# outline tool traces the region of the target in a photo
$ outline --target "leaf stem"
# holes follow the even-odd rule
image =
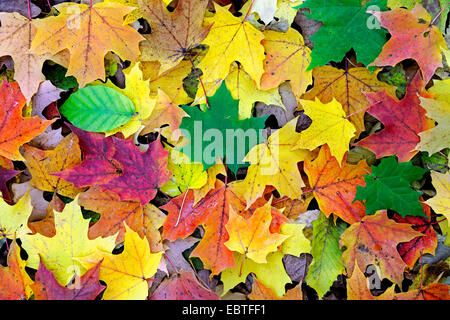
[[[252,0],[252,1],[246,14],[243,20],[244,23],[245,21],[248,17],[254,4],[255,0]]]
[[[176,227],[178,226],[181,216],[181,215],[184,205],[186,197],[189,191],[189,187],[188,187],[185,192],[181,206],[179,210],[178,218],[176,223],[175,226]]]
[[[445,7],[441,9],[439,13],[435,16],[433,20],[431,21],[430,26],[432,26],[438,18],[442,15],[443,11],[445,11],[445,9],[450,5],[450,1]]]
[[[30,4],[30,0],[27,0],[27,5],[29,18],[30,22],[32,20],[31,9]]]
[[[54,16],[55,16],[54,11],[53,13],[53,9],[50,3],[50,0],[47,0],[47,3],[50,9],[51,14]]]
[[[172,262],[170,258],[168,257],[166,253],[164,253],[164,256],[166,259],[170,264],[177,274],[179,273],[179,272]]]

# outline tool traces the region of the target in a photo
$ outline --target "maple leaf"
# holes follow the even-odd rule
[[[81,188],[75,188],[72,183],[65,181],[58,177],[50,174],[77,166],[81,163],[81,151],[78,143],[78,139],[74,134],[70,134],[63,139],[56,147],[55,149],[46,151],[25,145],[23,155],[26,161],[26,164],[31,174],[32,178],[30,184],[38,189],[45,191],[54,192],[73,199],[79,192],[84,190]]]
[[[357,186],[354,200],[365,200],[365,206],[368,214],[372,214],[381,209],[391,209],[397,212],[403,217],[406,215],[417,216],[426,216],[419,201],[420,193],[409,186],[412,181],[420,179],[427,170],[420,167],[415,166],[410,162],[399,163],[394,155],[390,157],[383,158],[378,166],[372,166],[372,174],[364,175],[365,186]]]
[[[365,186],[363,175],[370,170],[365,160],[360,161],[357,165],[346,164],[346,154],[344,157],[342,166],[337,161],[331,154],[327,145],[324,145],[321,149],[318,156],[314,161],[306,160],[304,166],[305,172],[308,176],[311,188],[322,212],[328,217],[332,213],[349,223],[355,223],[360,217],[364,216],[366,210],[362,202],[352,202],[357,191],[358,186]]]
[[[182,153],[172,149],[169,156],[168,169],[172,172],[172,176],[169,181],[169,182],[162,186],[161,190],[172,197],[177,196],[188,189],[198,189],[204,186],[207,181],[207,173],[203,169],[203,164],[195,163],[190,162],[187,156]]]
[[[166,93],[162,90],[158,90],[157,100],[154,108],[150,116],[146,119],[141,122],[145,127],[141,132],[142,135],[159,128],[167,124],[169,125],[169,129],[172,133],[172,138],[176,140],[181,133],[177,132],[182,121],[182,118],[187,116],[186,112],[181,108],[174,104]]]
[[[90,133],[69,125],[70,129],[75,133],[78,138],[83,157],[83,162],[79,165],[69,169],[52,174],[72,183],[77,187],[82,187],[97,184],[105,183],[120,175],[123,171],[123,166],[117,160],[113,159],[115,152],[115,147],[113,137],[104,137],[104,135],[97,133]]]
[[[225,81],[226,85],[234,99],[239,100],[239,119],[251,118],[254,104],[257,101],[262,102],[268,105],[277,105],[284,108],[282,100],[277,88],[264,91],[257,89],[256,82],[251,79],[249,75],[245,72],[240,64],[233,63],[230,72]],[[202,94],[200,89],[197,94]]]
[[[403,60],[411,58],[416,60],[421,69],[425,86],[431,78],[438,67],[442,67],[442,51],[447,48],[444,38],[437,27],[430,25],[431,17],[422,5],[416,4],[414,8],[410,11],[403,8],[398,8],[394,10],[384,12],[376,11],[371,12],[381,23],[382,27],[386,28],[392,36],[384,46],[380,54],[371,65],[383,66],[390,65],[394,66]]]
[[[356,263],[355,265],[355,269],[352,276],[346,281],[347,287],[347,299],[350,300],[393,300],[395,292],[394,291],[394,286],[389,287],[384,293],[378,296],[374,296],[369,289],[369,281]]]
[[[309,268],[308,272],[305,279],[308,284],[317,291],[319,297],[322,297],[330,288],[334,281],[336,281],[338,275],[343,273],[344,270],[344,266],[341,260],[342,252],[339,246],[339,238],[346,228],[346,225],[340,221],[335,224],[331,219],[326,217],[324,214],[320,214],[317,220],[313,221],[313,232],[312,249],[311,253],[313,257],[313,261]]]
[[[21,172],[16,170],[10,169],[8,169],[0,167],[0,189],[2,197],[5,202],[9,204],[13,204],[12,200],[11,195],[7,186],[7,182],[16,176]]]
[[[97,187],[91,187],[88,191],[81,193],[78,199],[79,205],[84,207],[85,209],[100,213],[100,219],[89,228],[89,238],[94,239],[100,236],[105,237],[117,234],[116,243],[123,242],[125,231],[124,222],[132,229],[139,234],[140,237],[146,237],[151,245],[152,252],[162,250],[161,238],[158,230],[164,222],[166,217],[160,210],[151,204],[142,207],[139,200],[120,200],[118,195],[110,191],[104,191]]]
[[[168,153],[161,145],[159,139],[150,144],[148,150],[144,153],[139,150],[131,140],[125,140],[119,139],[113,136],[105,137],[101,134],[89,133],[71,126],[72,131],[78,136],[84,159],[81,165],[53,174],[73,183],[77,187],[89,186],[94,185],[114,192],[119,195],[121,200],[131,200],[138,199],[144,205],[154,198],[157,192],[156,188],[167,182],[169,178],[169,172],[167,169],[167,161]]]
[[[365,94],[370,106],[367,111],[370,114],[381,121],[385,128],[358,142],[357,145],[367,148],[375,153],[378,158],[397,154],[400,162],[409,161],[418,151],[414,150],[417,144],[420,140],[418,133],[426,130],[433,126],[433,122],[425,116],[425,111],[420,105],[420,100],[418,95],[421,91],[422,81],[418,73],[406,89],[406,93],[403,99],[399,100],[395,97],[390,96],[386,91]]]
[[[377,6],[378,10],[386,10],[386,0],[374,0],[370,1],[350,0],[331,0],[326,2],[319,0],[308,0],[295,8],[309,8],[311,13],[305,13],[308,18],[318,20],[323,22],[323,26],[310,38],[314,43],[314,49],[311,55],[312,60],[309,69],[324,65],[331,61],[341,61],[345,54],[353,48],[355,51],[359,61],[366,65],[372,62],[378,56],[385,41],[386,31],[380,28],[370,28],[368,23],[375,24],[379,21],[374,20],[366,10],[371,6]]]
[[[255,210],[255,211],[250,218],[246,219],[239,215],[231,208],[228,223],[225,225],[229,235],[229,240],[223,244],[232,251],[238,252],[258,263],[267,263],[266,256],[271,252],[277,251],[278,246],[289,237],[288,236],[279,234],[272,234],[269,232],[269,228],[271,221],[271,206],[268,201],[265,205]]]
[[[28,227],[28,221],[33,209],[31,202],[31,198],[28,190],[14,205],[10,205],[2,198],[0,198],[0,211],[2,212],[0,220],[0,238],[11,239],[20,238],[24,235],[30,232],[30,230]]]
[[[313,69],[312,73],[314,80],[314,87],[303,95],[301,99],[312,100],[316,97],[323,103],[330,103],[334,97],[342,106],[349,120],[354,124],[357,131],[356,138],[365,130],[364,121],[364,110],[370,104],[363,93],[376,92],[386,90],[390,95],[395,96],[395,88],[377,79],[377,75],[380,70],[371,73],[368,69],[359,67],[353,68],[346,68],[346,70],[337,69],[331,66],[322,66]]]
[[[351,225],[341,236],[340,241],[340,247],[347,247],[342,255],[342,259],[346,267],[348,276],[351,277],[354,271],[356,263],[361,270],[366,270],[367,265],[372,264],[380,270],[379,275],[382,278],[386,278],[400,284],[403,279],[403,272],[406,266],[397,250],[397,245],[402,242],[407,242],[423,234],[414,230],[409,223],[396,223],[395,221],[388,219],[386,211],[380,211],[373,215],[369,215],[362,218],[361,221]]]
[[[169,180],[170,174],[167,168],[168,151],[164,149],[159,139],[152,142],[146,152],[142,153],[131,140],[123,140],[112,137],[116,146],[116,150],[114,157],[124,168],[123,174],[112,179],[98,186],[118,194],[121,200],[128,200],[139,199],[142,205],[146,204],[154,198],[157,192],[157,188],[161,186]]]
[[[190,133],[187,138],[190,142],[181,149],[193,162],[201,162],[206,170],[214,164],[217,157],[221,158],[226,157],[226,164],[235,174],[238,168],[245,166],[244,158],[250,148],[263,139],[257,132],[263,129],[266,117],[239,120],[238,113],[238,101],[233,99],[224,81],[213,97],[209,98],[209,104],[210,108],[205,111],[201,111],[195,107],[183,106],[183,110],[190,116],[183,119],[179,129],[185,130],[183,134]],[[203,132],[213,129],[208,132],[221,132],[214,138],[219,141],[217,148],[214,143],[203,149],[203,135],[199,136],[198,129],[201,125]],[[255,139],[251,138],[246,139],[245,135],[254,136]],[[226,131],[232,131],[233,136],[229,139],[231,134]],[[243,136],[243,140],[239,139]]]
[[[250,259],[246,259],[245,256],[235,252],[234,255],[234,260],[236,261],[237,267],[228,268],[222,271],[221,276],[221,280],[223,283],[223,295],[238,284],[245,281],[249,273],[254,273],[260,283],[274,291],[277,296],[281,298],[285,293],[285,283],[291,283],[291,280],[285,270],[282,259],[284,255],[283,253],[279,252],[270,253],[267,257],[267,263],[259,264]]]
[[[220,83],[220,81],[225,79],[229,72],[230,65],[235,61],[240,62],[245,70],[256,83],[259,89],[259,81],[263,73],[264,48],[260,43],[264,37],[262,33],[255,28],[248,22],[234,16],[228,11],[228,7],[223,7],[215,5],[216,14],[212,17],[206,17],[204,20],[204,25],[208,25],[213,24],[208,35],[201,43],[209,46],[209,50],[198,66],[203,72],[202,78],[204,83]]]
[[[25,270],[26,262],[20,258],[20,248],[14,239],[10,247],[7,258],[7,266],[0,267],[0,279],[1,283],[0,290],[0,300],[24,300],[29,298],[32,294],[31,286],[33,282]]]
[[[345,114],[340,103],[334,99],[329,104],[324,104],[316,97],[314,102],[306,100],[300,100],[306,115],[311,118],[312,124],[305,130],[301,132],[296,148],[302,148],[312,150],[326,143],[329,147],[332,156],[336,158],[340,165],[344,156],[349,149],[348,145],[356,130],[354,125],[350,123]]]
[[[449,190],[450,180],[450,174],[444,174],[432,171],[431,176],[433,185],[436,190],[436,195],[432,198],[427,200],[426,202],[437,214],[443,214],[450,222],[450,216],[449,212],[450,204],[450,194]]]
[[[434,283],[425,287],[414,290],[411,290],[407,292],[401,293],[396,294],[393,300],[450,300],[450,286],[446,284],[440,283]]]
[[[200,200],[204,198],[211,190],[215,188],[216,180],[217,176],[220,174],[224,176],[228,176],[227,175],[225,167],[220,159],[218,158],[215,165],[214,165],[206,170],[207,174],[207,180],[204,186],[199,189],[197,189],[193,190],[194,196],[194,205]]]
[[[246,200],[248,208],[258,198],[262,195],[266,186],[270,185],[275,187],[281,196],[286,196],[293,199],[299,199],[302,193],[301,190],[305,185],[297,168],[297,163],[302,161],[313,155],[308,150],[293,150],[300,135],[296,131],[297,117],[289,122],[282,128],[272,134],[266,142],[253,147],[247,155],[244,160],[251,163],[246,176],[243,182],[239,182],[235,185],[240,189],[243,196]]]
[[[179,0],[177,6],[173,12],[169,12],[160,0],[139,0],[138,3],[144,17],[149,23],[152,29],[150,34],[145,36],[147,41],[142,42],[140,47],[142,52],[140,60],[145,61],[159,61],[161,65],[158,73],[162,73],[177,65],[191,50],[200,44],[209,32],[210,26],[202,27],[203,20],[208,2],[207,0]]]
[[[414,265],[421,255],[428,253],[434,256],[437,245],[437,236],[430,220],[430,207],[424,203],[422,203],[423,210],[427,217],[418,217],[410,216],[402,217],[398,214],[393,215],[393,219],[399,223],[407,223],[411,224],[413,229],[422,233],[424,235],[404,243],[400,243],[397,248],[402,258],[407,264],[410,269],[413,269]]]
[[[190,256],[200,256],[206,268],[210,269],[215,274],[219,273],[224,269],[234,265],[233,254],[224,244],[229,238],[225,225],[228,222],[230,206],[237,211],[243,211],[245,208],[245,203],[234,193],[233,189],[217,180],[215,189],[211,190],[206,196],[194,205],[194,195],[193,190],[188,190],[183,194],[173,199],[167,204],[160,208],[169,212],[168,216],[164,224],[162,238],[172,241],[180,237],[185,238],[191,234],[197,226],[203,225],[205,229],[205,233],[202,240]]]
[[[289,290],[280,299],[275,293],[272,289],[265,286],[260,282],[253,275],[253,281],[252,290],[248,297],[251,300],[303,300],[303,294],[302,289],[300,284],[294,288]]]
[[[47,237],[40,234],[26,234],[21,238],[22,246],[29,256],[26,264],[31,268],[38,269],[41,258],[45,265],[54,275],[57,281],[62,285],[67,285],[75,273],[82,275],[86,271],[80,263],[73,258],[87,256],[99,250],[103,250],[112,252],[115,242],[115,236],[104,238],[99,238],[92,240],[88,239],[88,235],[89,221],[84,219],[80,208],[77,204],[77,197],[75,200],[65,206],[63,212],[54,212],[56,234],[52,237]]]
[[[53,274],[46,268],[44,263],[41,261],[38,269],[35,275],[35,281],[32,286],[35,300],[93,300],[106,288],[99,283],[99,264],[85,273],[81,278],[77,274],[77,278],[74,281],[74,285],[67,287],[60,285]]]
[[[290,27],[286,33],[282,33],[269,30],[264,31],[264,40],[261,42],[264,47],[266,54],[266,58],[264,64],[264,73],[261,78],[261,89],[266,90],[276,88],[285,80],[289,80],[293,91],[298,97],[303,94],[312,82],[312,71],[306,71],[310,63],[310,58],[311,50],[305,44],[302,35]]]
[[[219,300],[218,296],[202,285],[195,277],[193,272],[182,271],[174,276],[163,281],[158,287],[149,299],[150,300]]]
[[[171,102],[176,105],[180,105],[190,103],[193,99],[189,96],[185,90],[185,81],[192,73],[193,66],[189,60],[182,60],[178,65],[164,72],[159,73],[160,66],[159,62],[151,62],[141,61],[140,66],[143,72],[144,79],[149,81],[149,85],[151,93],[151,96],[157,96],[160,89],[165,92],[168,96]],[[194,71],[195,78],[197,76]]]
[[[0,34],[0,41],[2,44],[0,51],[0,56],[9,55],[14,61],[14,78],[18,83],[28,103],[39,88],[39,84],[45,80],[45,78],[41,71],[44,61],[50,58],[50,55],[42,54],[34,54],[29,52],[31,45],[31,40],[35,37],[37,30],[35,22],[17,13],[8,13],[0,12],[1,29]]]
[[[420,140],[415,149],[426,151],[430,155],[450,146],[450,135],[447,129],[450,125],[449,110],[450,112],[450,79],[446,79],[441,81],[434,81],[434,86],[430,88],[429,93],[434,95],[434,99],[420,97],[421,105],[426,111],[426,116],[438,122],[437,126],[428,130],[423,131],[419,133]]]
[[[109,3],[97,3],[91,7],[84,4],[62,3],[54,6],[54,9],[58,10],[59,15],[36,20],[37,33],[31,44],[31,52],[37,54],[43,54],[47,53],[54,54],[66,49],[70,52],[70,60],[66,76],[74,76],[81,87],[97,79],[105,80],[105,74],[104,57],[108,51],[113,51],[123,60],[137,61],[140,52],[138,43],[145,39],[134,29],[128,25],[123,25],[123,17],[134,9],[119,4]]]
[[[125,224],[126,232],[125,231],[124,251],[118,255],[99,251],[89,256],[81,257],[75,259],[87,268],[92,268],[101,260],[99,275],[100,280],[106,282],[107,287],[103,295],[104,300],[138,300],[146,299],[148,295],[148,282],[155,273],[160,262],[163,252],[151,253],[149,243],[146,238],[140,238],[138,234],[132,230]]]
[[[18,82],[8,83],[4,78],[0,86],[0,118],[1,122],[0,131],[0,156],[13,160],[23,161],[24,160],[19,151],[20,146],[42,133],[54,120],[43,120],[36,117],[26,118],[22,117],[22,110],[25,105],[25,98],[21,92],[17,83]]]

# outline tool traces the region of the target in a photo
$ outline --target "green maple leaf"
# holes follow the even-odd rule
[[[357,61],[367,65],[374,61],[379,54],[386,41],[386,30],[382,29],[377,19],[366,11],[370,8],[373,12],[378,8],[382,11],[386,10],[386,4],[387,0],[374,0],[361,4],[362,0],[308,0],[294,8],[309,8],[312,13],[304,12],[308,18],[317,20],[323,22],[323,26],[311,38],[314,44],[314,48],[311,55],[312,60],[308,70],[324,65],[331,61],[341,61],[345,54],[353,48],[357,55]]]
[[[308,285],[315,289],[321,298],[330,288],[333,283],[337,279],[338,275],[343,273],[344,269],[344,265],[342,261],[342,251],[339,246],[339,240],[341,235],[347,227],[345,223],[339,220],[335,224],[332,217],[328,218],[321,212],[317,220],[313,221],[313,236],[311,253],[313,257],[313,261],[306,276],[306,281]]]
[[[180,129],[184,130],[183,135],[187,137],[190,142],[180,150],[194,162],[198,162],[203,163],[205,170],[215,164],[217,157],[224,159],[228,167],[236,174],[238,168],[249,166],[243,160],[251,148],[265,140],[262,136],[261,131],[264,127],[266,117],[251,118],[239,120],[239,101],[233,99],[224,82],[223,81],[221,86],[217,91],[214,96],[208,98],[210,108],[202,111],[195,107],[186,106],[182,106],[183,109],[190,117],[183,118]]]
[[[419,200],[421,193],[412,189],[410,183],[421,178],[428,170],[413,165],[409,162],[398,163],[396,156],[391,156],[382,159],[378,166],[372,166],[372,174],[363,176],[366,183],[365,187],[358,186],[356,192],[354,201],[359,200],[365,200],[366,214],[372,214],[381,209],[392,209],[403,217],[407,215],[412,216],[426,216]]]

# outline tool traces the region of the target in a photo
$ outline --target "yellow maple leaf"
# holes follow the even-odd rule
[[[267,263],[259,264],[241,254],[234,252],[234,258],[237,266],[232,268],[228,268],[222,271],[221,276],[221,280],[223,283],[223,294],[226,294],[229,290],[233,288],[238,284],[245,281],[249,273],[254,273],[262,284],[271,289],[276,293],[278,297],[282,297],[285,292],[285,284],[291,282],[291,280],[287,274],[282,261],[284,254],[280,252],[276,252],[272,253],[267,256]]]
[[[171,180],[161,187],[161,190],[170,196],[174,198],[188,189],[198,189],[204,186],[207,181],[207,173],[204,169],[203,164],[191,162],[187,156],[180,152],[173,149],[170,152],[170,154],[167,168],[172,172]]]
[[[433,171],[431,173],[432,183],[436,191],[436,195],[425,202],[432,207],[435,212],[439,214],[443,214],[447,218],[447,222],[450,221],[450,174],[448,173],[444,174]]]
[[[28,227],[28,220],[32,212],[33,208],[31,204],[31,200],[30,195],[28,190],[23,197],[14,205],[12,206],[8,204],[0,197],[0,210],[1,214],[0,219],[0,239],[5,238],[9,239],[20,238],[31,231]]]
[[[312,71],[306,71],[310,63],[311,59],[310,55],[311,51],[305,44],[303,38],[299,32],[290,27],[286,33],[282,33],[269,30],[264,32],[264,39],[262,43],[267,53],[264,68],[265,72],[262,76],[261,81],[261,89],[266,90],[278,87],[284,81],[289,80],[293,91],[297,97],[301,96],[312,82]]]
[[[80,277],[86,272],[85,268],[72,258],[87,256],[92,254],[99,250],[112,252],[115,246],[115,241],[116,235],[104,238],[97,238],[91,241],[88,236],[89,221],[84,219],[77,199],[67,204],[61,213],[57,212],[54,213],[56,235],[50,238],[37,233],[33,235],[27,234],[22,237],[22,246],[28,254],[27,266],[34,269],[38,268],[41,257],[47,268],[54,274],[57,281],[64,286],[68,284],[76,272]]]
[[[36,36],[31,45],[31,52],[37,54],[55,54],[65,49],[70,51],[70,60],[66,76],[74,75],[81,87],[97,79],[105,80],[105,73],[104,58],[108,51],[113,51],[123,60],[136,61],[140,55],[139,44],[145,38],[129,25],[123,25],[123,17],[131,12],[134,8],[112,3],[98,3],[91,7],[85,4],[61,3],[53,7],[61,14],[34,21],[38,29]]]
[[[450,133],[449,129],[450,125],[450,79],[446,79],[441,81],[434,81],[434,85],[428,91],[434,95],[434,99],[419,97],[421,101],[421,106],[427,111],[426,115],[430,118],[435,120],[439,123],[437,126],[425,131],[419,133],[420,140],[415,149],[425,151],[430,155],[435,153],[450,146]]]
[[[140,66],[143,72],[144,79],[149,81],[150,93],[152,97],[158,96],[159,89],[160,90],[167,94],[173,104],[178,105],[187,104],[193,101],[193,100],[186,92],[183,87],[183,81],[190,73],[192,69],[192,64],[187,60],[182,60],[178,65],[164,72],[160,73],[159,74],[160,66],[159,62],[153,62],[144,61],[140,62]]]
[[[277,88],[264,91],[257,89],[257,85],[243,69],[241,65],[233,63],[230,74],[227,77],[225,81],[226,85],[234,99],[239,100],[239,119],[244,119],[252,117],[252,110],[255,102],[259,101],[269,105],[271,104],[279,106],[285,109]],[[202,89],[197,91],[203,94]]]
[[[288,237],[281,245],[280,250],[268,254],[266,258],[268,263],[257,263],[238,252],[234,252],[234,259],[236,262],[236,266],[224,270],[221,274],[221,280],[224,285],[222,296],[238,284],[245,281],[249,273],[254,273],[258,279],[263,285],[273,290],[278,297],[282,297],[285,293],[285,284],[291,282],[290,278],[287,274],[281,259],[287,254],[298,256],[302,253],[310,252],[311,247],[310,243],[303,234],[303,229],[305,225],[301,224],[286,223],[281,226],[280,232]]]
[[[103,300],[142,300],[147,298],[149,289],[148,285],[148,281],[156,272],[162,256],[163,252],[151,253],[149,243],[146,237],[140,238],[137,232],[135,232],[125,224],[126,231],[125,233],[124,250],[119,256],[104,252],[98,252],[87,257],[76,258],[84,267],[89,269],[96,265],[99,261],[102,261],[99,272],[99,279],[107,282],[107,288],[103,295]]]
[[[231,64],[235,61],[240,62],[244,69],[257,84],[258,89],[260,79],[263,72],[264,49],[260,42],[264,38],[262,33],[255,28],[249,23],[234,16],[228,11],[229,7],[222,7],[215,4],[216,14],[212,17],[206,17],[204,23],[205,26],[213,24],[208,35],[202,43],[209,46],[209,50],[198,66],[203,72],[202,80],[206,83],[218,83],[226,78],[229,72]]]
[[[306,115],[310,117],[312,121],[311,125],[305,130],[301,132],[296,148],[312,150],[324,144],[328,145],[332,154],[340,164],[344,155],[349,149],[349,143],[356,131],[355,127],[347,118],[341,104],[335,98],[329,103],[323,104],[316,96],[315,101],[305,100],[300,100]]]
[[[269,232],[269,227],[272,219],[271,212],[271,205],[268,201],[264,206],[257,208],[250,218],[246,219],[236,213],[234,209],[230,205],[230,212],[229,219],[226,226],[229,236],[229,240],[223,244],[232,251],[238,252],[245,255],[247,258],[251,259],[257,263],[267,263],[266,256],[271,252],[277,251],[278,246],[284,241],[292,235],[273,234]]]
[[[296,223],[284,223],[280,228],[281,234],[289,236],[282,244],[281,251],[285,254],[289,254],[294,256],[298,256],[302,253],[309,253],[311,249],[311,244],[309,240],[304,236],[303,230],[306,226],[306,224]]]
[[[302,193],[301,188],[306,187],[297,168],[297,163],[302,161],[311,156],[310,151],[300,149],[292,150],[295,146],[300,134],[296,132],[297,117],[289,122],[282,128],[272,134],[267,141],[252,148],[244,160],[251,163],[248,169],[246,177],[243,181],[233,182],[234,186],[242,195],[247,203],[247,208],[262,195],[267,184],[275,187],[281,196],[286,196],[292,199],[299,199]]]

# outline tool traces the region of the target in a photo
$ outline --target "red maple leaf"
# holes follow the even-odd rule
[[[394,220],[399,223],[406,223],[411,224],[413,229],[424,234],[424,236],[417,237],[408,242],[400,243],[397,248],[402,258],[411,269],[414,267],[415,263],[420,257],[421,254],[429,253],[433,255],[435,254],[435,250],[437,246],[437,236],[432,226],[430,219],[430,208],[426,203],[422,203],[423,208],[428,218],[415,216],[410,216],[402,217],[396,213],[393,217]]]
[[[168,153],[161,144],[159,139],[150,144],[148,150],[144,153],[130,140],[123,140],[112,136],[106,137],[97,133],[90,133],[71,127],[79,139],[84,159],[82,164],[71,169],[53,174],[72,183],[77,187],[96,186],[114,192],[123,200],[133,200],[138,199],[143,206],[153,199],[157,192],[157,188],[169,181],[170,173],[167,167]]]
[[[407,88],[405,96],[402,100],[392,97],[384,91],[364,94],[371,105],[367,112],[379,120],[384,124],[384,129],[358,142],[357,145],[367,148],[374,152],[378,158],[397,154],[399,162],[405,162],[410,160],[418,151],[414,150],[417,144],[420,140],[419,133],[432,127],[434,122],[425,116],[426,112],[420,105],[420,100],[418,94],[421,90],[422,86],[422,81],[418,73]]]
[[[101,285],[99,281],[99,264],[86,272],[81,278],[77,278],[71,288],[65,287],[59,284],[52,272],[46,268],[42,261],[41,261],[35,277],[35,281],[32,286],[34,294],[36,300],[94,300],[105,288],[105,286]]]

